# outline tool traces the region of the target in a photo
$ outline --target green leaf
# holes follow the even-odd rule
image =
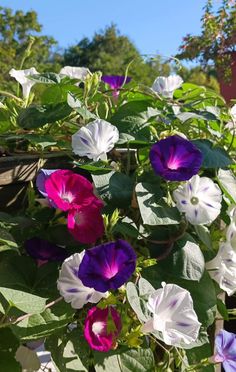
[[[211,357],[213,355],[214,351],[209,343],[205,343],[204,345],[190,349],[186,350],[186,354],[190,365],[193,364],[197,364],[203,359]],[[209,365],[209,366],[202,367],[201,371],[204,372],[214,372],[215,370],[214,366],[213,365]]]
[[[183,123],[191,119],[196,119],[205,120],[216,119],[211,115],[210,115],[205,112],[198,113],[188,112],[184,112],[179,114],[178,113],[177,118]]]
[[[131,349],[127,351],[122,351],[118,354],[113,352],[103,353],[94,353],[95,357],[95,368],[96,372],[106,372],[110,371],[115,372],[153,372],[155,369],[155,363],[153,353],[151,349],[143,349]]]
[[[177,224],[181,221],[181,217],[177,209],[177,208],[168,206],[165,200],[162,196],[162,191],[154,184],[150,184],[145,182],[143,183],[138,183],[135,189],[138,202],[142,219],[144,224],[149,225],[166,225]]]
[[[60,79],[60,75],[52,72],[46,72],[44,73],[31,75],[28,77],[29,79],[34,81],[38,83],[47,84],[55,84],[60,83],[61,77]]]
[[[151,349],[145,349],[139,348],[141,349],[132,349],[120,355],[120,360],[122,371],[123,372],[153,372],[155,369],[155,363],[153,353]]]
[[[20,310],[26,313],[30,313],[35,314],[42,312],[44,310],[46,303],[46,299],[26,292],[20,291],[13,289],[0,287],[0,292],[7,301],[11,307],[15,307]]]
[[[101,198],[107,201],[115,207],[123,208],[121,207],[127,208],[131,203],[132,196],[133,192],[133,188],[134,184],[132,179],[126,175],[122,173],[112,171],[103,175],[92,175],[96,188]]]
[[[74,161],[74,165],[75,163],[79,168],[84,169],[88,171],[92,174],[97,175],[105,174],[110,172],[114,169],[110,167],[109,167],[101,161],[95,162],[90,163],[82,164],[76,161]]]
[[[14,254],[14,256],[8,257],[0,262],[0,287],[5,287],[19,290],[33,294],[43,298],[47,298],[54,299],[58,294],[57,286],[57,282],[59,271],[58,264],[54,262],[47,263],[38,268],[35,262],[32,258],[25,256],[19,256]]]
[[[83,94],[82,93],[81,89],[74,85],[70,84],[58,84],[50,86],[46,89],[45,89],[41,97],[41,102],[43,105],[48,104],[56,104],[60,102],[67,102],[67,94],[70,92],[74,93],[77,97],[77,95],[81,96]]]
[[[118,355],[113,352],[101,353],[95,352],[94,355],[94,363],[95,363],[94,367],[96,372],[109,372],[107,371],[116,372],[123,372],[121,368],[120,363],[119,355]]]
[[[229,317],[226,305],[225,304],[221,299],[217,298],[217,309],[220,314],[223,318],[224,320],[229,321]]]
[[[82,107],[76,108],[75,111],[77,111],[80,115],[85,121],[92,119],[98,119],[96,115],[91,112],[84,106]]]
[[[33,284],[35,280],[37,270],[37,266],[35,262],[32,258],[24,256],[19,256],[15,255],[6,258],[0,262],[0,287],[4,287],[31,292]]]
[[[9,328],[1,328],[0,331],[0,359],[1,371],[12,372],[21,372],[22,370],[21,366],[20,365],[16,360],[15,358],[15,354],[19,346],[19,342],[12,332]]]
[[[130,282],[128,282],[126,286],[126,293],[128,301],[133,310],[136,314],[138,318],[141,322],[146,322],[147,320],[147,319],[146,315],[145,315],[142,307],[137,289],[134,283]]]
[[[6,230],[2,228],[0,228],[0,252],[8,250],[13,250],[18,251],[18,246],[12,235]]]
[[[123,221],[118,221],[114,228],[113,229],[113,233],[115,234],[117,233],[122,235],[125,237],[129,237],[137,239],[139,232],[136,227],[132,220],[131,220],[127,217],[122,220]]]
[[[80,359],[76,351],[75,352],[74,344],[63,335],[62,337],[58,337],[58,335],[52,335],[47,338],[45,345],[50,351],[54,363],[57,367],[60,372],[87,372],[88,370],[83,364]],[[79,351],[83,354],[83,349]],[[79,333],[78,336],[79,338]]]
[[[206,247],[211,250],[213,249],[212,245],[211,236],[209,231],[207,227],[202,225],[195,225],[194,228],[199,238]]]
[[[175,243],[174,250],[177,248],[177,250],[173,252],[173,254],[169,255],[168,258],[163,260],[158,263],[158,266],[164,271],[170,271],[173,277],[178,279],[179,278],[188,280],[193,281],[197,281],[199,282],[203,275],[205,268],[205,262],[204,257],[198,245],[194,242],[189,240],[189,236],[187,233],[186,236],[179,240]]]
[[[16,324],[11,325],[11,329],[16,336],[23,341],[32,340],[36,340],[53,334],[67,327],[68,324],[72,322],[74,313],[74,311],[71,306],[63,301],[62,301],[45,310],[45,311],[40,314],[35,314],[27,318]]]
[[[203,157],[203,161],[202,166],[205,168],[223,168],[227,167],[233,163],[233,161],[232,160],[224,149],[214,145],[211,141],[207,140],[193,140],[192,142],[202,153]]]
[[[138,101],[132,101],[125,104],[120,107],[115,114],[111,117],[110,122],[115,125],[118,129],[120,134],[125,133],[131,135],[133,140],[137,140],[148,141],[150,140],[150,133],[148,128],[145,128],[149,125],[148,120],[149,120],[148,107],[150,107],[150,101],[146,100],[144,101],[140,100]]]
[[[55,146],[57,143],[53,137],[49,135],[28,134],[27,134],[22,137],[26,139],[30,142],[30,143],[36,146],[40,146],[42,149],[43,150],[47,148],[48,147]]]
[[[69,333],[68,338],[72,343],[74,348],[74,351],[82,363],[84,368],[90,369],[89,368],[90,359],[91,353],[90,348],[87,342],[84,337],[83,331],[81,329],[75,328],[77,329],[74,329]]]
[[[25,109],[21,110],[18,117],[18,122],[19,126],[25,129],[33,129],[38,128],[48,123],[53,123],[66,117],[71,113],[72,109],[65,103],[59,103],[54,105],[34,106],[30,106]]]

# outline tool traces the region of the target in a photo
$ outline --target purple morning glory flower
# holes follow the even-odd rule
[[[162,177],[167,180],[174,181],[184,181],[189,180],[193,176],[197,174],[201,166],[203,158],[202,154],[198,148],[192,143],[188,140],[177,135],[174,135],[161,140],[152,146],[149,155],[151,164],[155,172]]]
[[[43,196],[47,198],[47,193],[45,189],[45,182],[49,177],[49,176],[57,170],[59,169],[48,170],[50,169],[44,169],[42,168],[39,172],[36,179],[36,185],[38,189],[38,190]]]
[[[236,334],[223,330],[222,329],[216,337],[215,340],[216,353],[214,357],[215,362],[221,362],[223,365],[225,372],[235,372],[236,370]]]
[[[101,292],[105,292],[112,289],[117,289],[123,285],[130,277],[135,270],[136,262],[136,255],[129,243],[123,240],[118,240],[115,242],[111,242],[97,246],[86,251],[80,266],[78,274],[79,278],[85,286],[89,287]]]
[[[50,261],[64,261],[68,256],[68,255],[65,249],[58,246],[43,239],[37,238],[39,237],[35,237],[30,239],[25,242],[25,246],[26,252],[40,263]]]
[[[127,76],[113,75],[103,75],[101,79],[104,83],[108,84],[113,91],[113,97],[117,97],[119,94],[119,89],[125,84],[129,83],[131,80],[131,78]]]

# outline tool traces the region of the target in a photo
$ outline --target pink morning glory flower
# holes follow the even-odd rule
[[[150,161],[155,173],[167,180],[174,181],[182,181],[189,180],[193,175],[197,174],[201,166],[202,162],[202,155],[199,149],[192,143],[188,140],[176,135],[174,135],[161,140],[153,145],[150,151]]]
[[[128,242],[120,239],[115,242],[109,242],[86,250],[85,254],[79,269],[78,275],[84,285],[101,292],[105,292],[112,289],[117,289],[123,285],[131,276],[135,270],[136,264],[136,254]]]
[[[121,329],[121,319],[119,314],[115,308],[111,306],[105,309],[100,309],[96,307],[91,308],[88,312],[87,316],[85,320],[84,335],[90,347],[95,350],[102,352],[107,352],[112,349],[115,344],[116,340],[120,333]]]
[[[89,206],[82,207],[77,209],[73,209],[68,212],[68,227],[69,231],[73,236],[77,240],[82,243],[88,244],[95,243],[98,238],[102,237],[104,230],[104,226],[103,219],[101,215],[101,207],[97,206],[93,201]]]
[[[223,365],[225,372],[235,372],[236,370],[236,336],[234,333],[228,332],[224,330],[221,330],[216,337],[215,340],[216,353],[214,357],[214,361],[217,362],[221,362]]]
[[[117,98],[119,94],[119,90],[121,89],[123,85],[129,83],[131,80],[131,78],[127,76],[113,75],[103,75],[101,79],[104,83],[108,84],[113,91],[112,95],[113,95],[114,98]]]
[[[84,177],[73,172],[69,170],[57,170],[48,177],[45,182],[45,190],[47,194],[49,199],[53,201],[57,208],[61,209],[63,211],[67,211],[71,209],[76,208],[83,206],[88,205],[93,201],[98,205],[104,205],[93,193],[93,187],[91,183]]]

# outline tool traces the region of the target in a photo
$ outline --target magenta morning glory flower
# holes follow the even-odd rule
[[[111,306],[105,309],[100,309],[96,307],[92,307],[88,312],[87,316],[85,320],[84,335],[91,349],[97,350],[101,352],[107,352],[115,346],[116,340],[120,333],[121,329],[121,319],[119,313],[115,309],[115,308]]]
[[[92,203],[88,206],[79,208],[80,209],[73,209],[69,211],[68,216],[68,227],[69,231],[73,236],[77,240],[82,243],[88,244],[97,242],[95,241],[102,236],[104,232],[104,226],[103,219],[101,215],[101,208],[94,203]]]
[[[49,242],[49,241],[36,237],[30,239],[25,242],[25,247],[26,251],[29,255],[35,259],[36,259],[39,264],[45,263],[49,261],[64,261],[68,256],[68,254],[65,249],[54,244]]]
[[[182,181],[189,180],[193,175],[197,174],[201,166],[202,162],[202,155],[199,149],[192,143],[188,140],[176,135],[174,135],[161,140],[152,146],[150,152],[150,161],[155,173],[167,180],[174,181]]]
[[[45,189],[49,199],[53,201],[56,207],[64,211],[67,211],[73,208],[77,208],[81,206],[89,205],[92,201],[99,206],[103,206],[103,204],[93,193],[93,187],[91,183],[84,177],[73,172],[69,170],[57,170],[48,177],[45,182]]]
[[[85,286],[96,289],[97,291],[104,292],[113,289],[117,289],[123,285],[128,280],[135,270],[136,262],[136,255],[129,243],[120,239],[114,242],[105,243],[87,250],[81,263],[78,273],[79,278]]]
[[[236,335],[233,333],[228,332],[224,330],[221,330],[215,339],[216,355],[215,353],[214,360],[216,362],[221,362],[223,365],[225,372],[235,372],[236,370]]]
[[[101,79],[104,83],[108,84],[113,91],[113,97],[117,98],[118,97],[120,88],[125,84],[129,83],[131,80],[131,78],[127,76],[113,75],[103,75]]]

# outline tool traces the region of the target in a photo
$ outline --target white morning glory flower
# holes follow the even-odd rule
[[[89,69],[84,67],[66,66],[60,70],[60,75],[65,76],[67,76],[73,79],[75,79],[79,80],[84,81],[86,78],[90,73]]]
[[[153,314],[153,317],[142,326],[142,332],[146,333],[156,331],[160,332],[160,334],[163,340],[167,345],[171,345],[183,347],[193,343],[197,339],[201,323],[199,323],[198,319],[193,307],[193,302],[190,293],[186,290],[174,284],[170,284],[162,283],[163,288],[156,290],[154,293],[150,295],[147,306],[149,311]]]
[[[10,76],[14,77],[21,85],[22,86],[23,96],[24,98],[28,98],[30,91],[32,87],[36,82],[27,78],[27,76],[38,74],[37,70],[33,67],[32,68],[23,70],[19,70],[11,69],[9,72]]]
[[[163,96],[167,98],[172,98],[173,96],[174,91],[182,85],[183,81],[183,79],[178,75],[171,75],[167,77],[159,76],[156,78],[152,86],[152,90]]]
[[[83,127],[77,132],[72,136],[72,148],[74,153],[80,156],[85,156],[96,161],[100,159],[107,160],[107,156],[106,153],[112,150],[115,144],[119,139],[119,133],[117,128],[108,122],[101,119],[97,119]]]
[[[181,185],[173,192],[174,200],[176,201],[176,205],[180,212],[185,213],[185,217],[191,224],[195,225],[199,225],[208,224],[214,221],[220,213],[221,208],[222,194],[220,189],[218,185],[213,182],[210,178],[204,177],[199,177],[197,174],[188,181]]]
[[[236,104],[234,105],[233,105],[229,111],[232,119],[232,121],[228,122],[225,127],[225,128],[229,129],[229,131],[233,134],[235,132],[236,126]]]
[[[229,242],[225,242],[220,244],[219,250],[215,258],[210,261],[206,263],[206,268],[213,279],[217,282],[222,290],[226,291],[229,296],[236,292],[236,253]]]
[[[230,244],[235,251],[236,253],[236,205],[234,204],[232,204],[228,209],[227,214],[229,215],[230,219],[230,223],[226,231],[226,239],[229,244],[230,242]]]
[[[102,293],[97,291],[92,288],[87,287],[83,285],[82,281],[78,277],[78,273],[79,267],[83,258],[85,251],[80,253],[76,253],[68,258],[63,262],[57,283],[58,290],[63,297],[66,302],[71,303],[71,306],[76,309],[80,309],[89,302],[92,303],[97,303],[102,297],[107,297],[107,293]]]
[[[67,95],[67,103],[70,107],[74,109],[77,108],[81,107],[81,101],[74,96],[73,94],[69,93]]]

